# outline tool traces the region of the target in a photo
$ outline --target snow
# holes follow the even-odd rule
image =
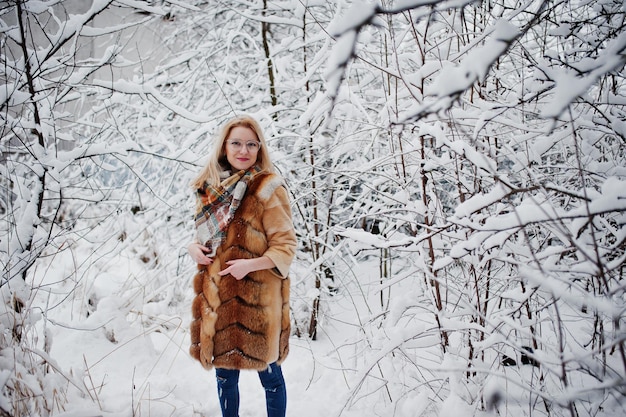
[[[351,30],[341,35],[333,47],[332,53],[328,60],[328,67],[326,71],[326,75],[328,91],[333,92],[337,91],[343,78],[343,74],[344,68],[348,63],[351,58],[354,51],[357,37],[358,34],[356,30]]]
[[[555,117],[560,115],[573,99],[580,96],[585,97],[590,87],[595,81],[594,79],[583,79],[577,75],[563,70],[555,73],[551,77],[556,80],[556,85],[555,89],[554,100],[551,105],[543,108],[542,113],[543,117]]]
[[[93,80],[93,85],[119,92],[127,94],[136,94],[142,96],[150,96],[169,109],[189,120],[199,123],[207,123],[211,121],[211,118],[193,113],[177,104],[173,101],[165,97],[153,86],[149,84],[137,83],[121,79],[112,81],[106,80]]]
[[[344,34],[347,32],[355,32],[357,31],[375,16],[376,11],[378,8],[378,3],[365,0],[355,0],[345,12],[339,11],[329,25],[327,29],[332,36],[339,36]]]
[[[626,58],[623,52],[626,48],[626,34],[622,31],[616,39],[612,40],[606,48],[602,50],[600,57],[592,60],[587,60],[587,66],[591,65],[592,71],[587,68],[576,68],[580,71],[588,71],[588,75],[581,77],[578,72],[574,72],[563,69],[545,69],[555,84],[555,91],[553,100],[541,109],[542,117],[548,118],[560,116],[570,104],[578,98],[588,99],[587,94],[591,88],[601,76],[605,74],[623,67],[626,62]]]
[[[484,46],[471,50],[463,60],[457,65],[448,62],[444,63],[442,70],[433,84],[432,89],[429,93],[441,97],[450,96],[461,92],[469,88],[475,81],[483,79],[491,66],[500,55],[507,49],[509,45],[520,33],[518,29],[512,24],[503,19],[498,19],[492,29],[493,33]]]
[[[71,400],[72,409],[57,416],[88,416],[96,414],[113,417],[128,416],[132,414],[179,416],[202,415],[219,415],[214,371],[207,371],[188,355],[191,290],[189,276],[181,286],[186,286],[187,302],[178,304],[173,310],[165,303],[145,303],[143,297],[127,299],[119,295],[141,289],[132,287],[146,279],[144,267],[136,261],[102,257],[92,272],[97,274],[91,287],[83,296],[93,301],[93,311],[86,317],[77,308],[79,300],[58,304],[54,311],[54,321],[50,320],[48,326],[52,332],[53,345],[49,356],[57,359],[59,369],[69,370],[69,378],[78,389]],[[334,336],[328,335],[315,342],[302,338],[292,337],[290,355],[282,367],[288,389],[288,415],[312,416],[336,414],[337,401],[320,401],[321,398],[340,398],[348,396],[349,386],[335,362],[331,340]],[[264,410],[264,394],[255,372],[243,372],[240,383],[242,401],[241,416],[258,416],[258,410]],[[73,268],[76,259],[62,255],[50,268],[42,285],[58,279]],[[360,416],[361,410],[342,414],[349,416]],[[58,295],[47,294],[56,305]],[[192,271],[189,258],[186,270]]]
[[[568,13],[596,14],[583,3],[549,3],[551,19],[536,19],[520,5],[491,4],[489,8],[463,7],[472,1],[269,1],[267,15],[234,1],[222,10],[179,1],[151,2],[120,0],[114,6],[131,5],[143,11],[127,19],[89,20],[111,1],[97,0],[62,22],[50,18],[46,40],[65,43],[56,55],[41,36],[28,57],[36,70],[34,97],[25,86],[24,61],[16,47],[6,59],[0,101],[5,121],[0,172],[0,258],[3,268],[0,321],[0,408],[8,410],[25,404],[21,415],[41,417],[219,416],[214,371],[205,371],[188,353],[194,266],[184,250],[192,231],[190,179],[204,163],[216,130],[233,111],[251,113],[263,123],[274,160],[289,180],[301,247],[292,269],[292,350],[283,367],[288,389],[288,415],[430,417],[561,416],[574,414],[567,408],[574,399],[580,417],[612,417],[624,414],[624,253],[626,198],[624,87],[626,32],[610,27],[625,7],[610,1],[591,1],[602,23]],[[242,417],[263,415],[264,394],[255,372],[242,373]],[[270,45],[279,95],[277,107],[268,106],[266,60],[257,36],[261,20],[271,23]],[[569,21],[610,30],[592,50]],[[537,346],[532,355],[541,365],[502,365],[503,354],[519,360],[524,346]],[[306,334],[314,300],[321,305],[316,341]],[[25,1],[32,13],[46,10],[53,2]],[[8,44],[21,35],[1,20]],[[153,19],[144,13],[157,13],[156,27],[137,26]],[[36,122],[30,107],[36,103],[41,121]],[[37,143],[36,132],[44,136],[44,147]]]

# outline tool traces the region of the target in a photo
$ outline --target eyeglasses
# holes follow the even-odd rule
[[[233,139],[226,142],[233,150],[237,151],[241,150],[244,145],[243,141],[237,139]],[[256,141],[250,141],[245,143],[246,149],[250,152],[254,152],[258,151],[261,145],[261,143]]]

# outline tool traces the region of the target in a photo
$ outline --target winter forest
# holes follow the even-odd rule
[[[283,365],[288,392],[288,416],[391,417],[614,417],[626,415],[626,12],[623,0],[333,0],[0,0],[0,379],[0,416],[67,417],[220,416],[214,373],[205,370],[188,355],[194,265],[184,248],[194,235],[192,177],[201,169],[220,125],[235,114],[250,114],[263,125],[274,163],[288,184],[299,247],[291,272],[292,351]],[[242,374],[242,416],[265,416],[263,392],[256,373]]]

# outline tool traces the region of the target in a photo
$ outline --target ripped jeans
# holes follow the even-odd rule
[[[269,417],[284,417],[286,413],[286,387],[282,372],[281,367],[275,363],[271,363],[266,370],[258,372],[260,380],[265,390],[267,415]],[[226,369],[216,368],[217,386],[219,399],[223,417],[238,417],[239,403],[239,391],[238,384],[240,371]]]

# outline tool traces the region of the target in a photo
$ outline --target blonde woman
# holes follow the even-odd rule
[[[286,388],[280,365],[288,355],[290,327],[289,306],[289,268],[296,252],[296,238],[291,216],[289,197],[283,180],[274,170],[262,131],[256,120],[246,115],[229,120],[223,127],[207,164],[191,185],[197,192],[196,227],[196,240],[188,245],[189,254],[198,265],[198,271],[194,279],[195,298],[192,306],[191,343],[190,353],[207,369],[215,367],[221,408],[223,417],[238,417],[239,399],[238,381],[240,369],[257,370],[265,391],[268,417],[285,417],[286,403]]]

